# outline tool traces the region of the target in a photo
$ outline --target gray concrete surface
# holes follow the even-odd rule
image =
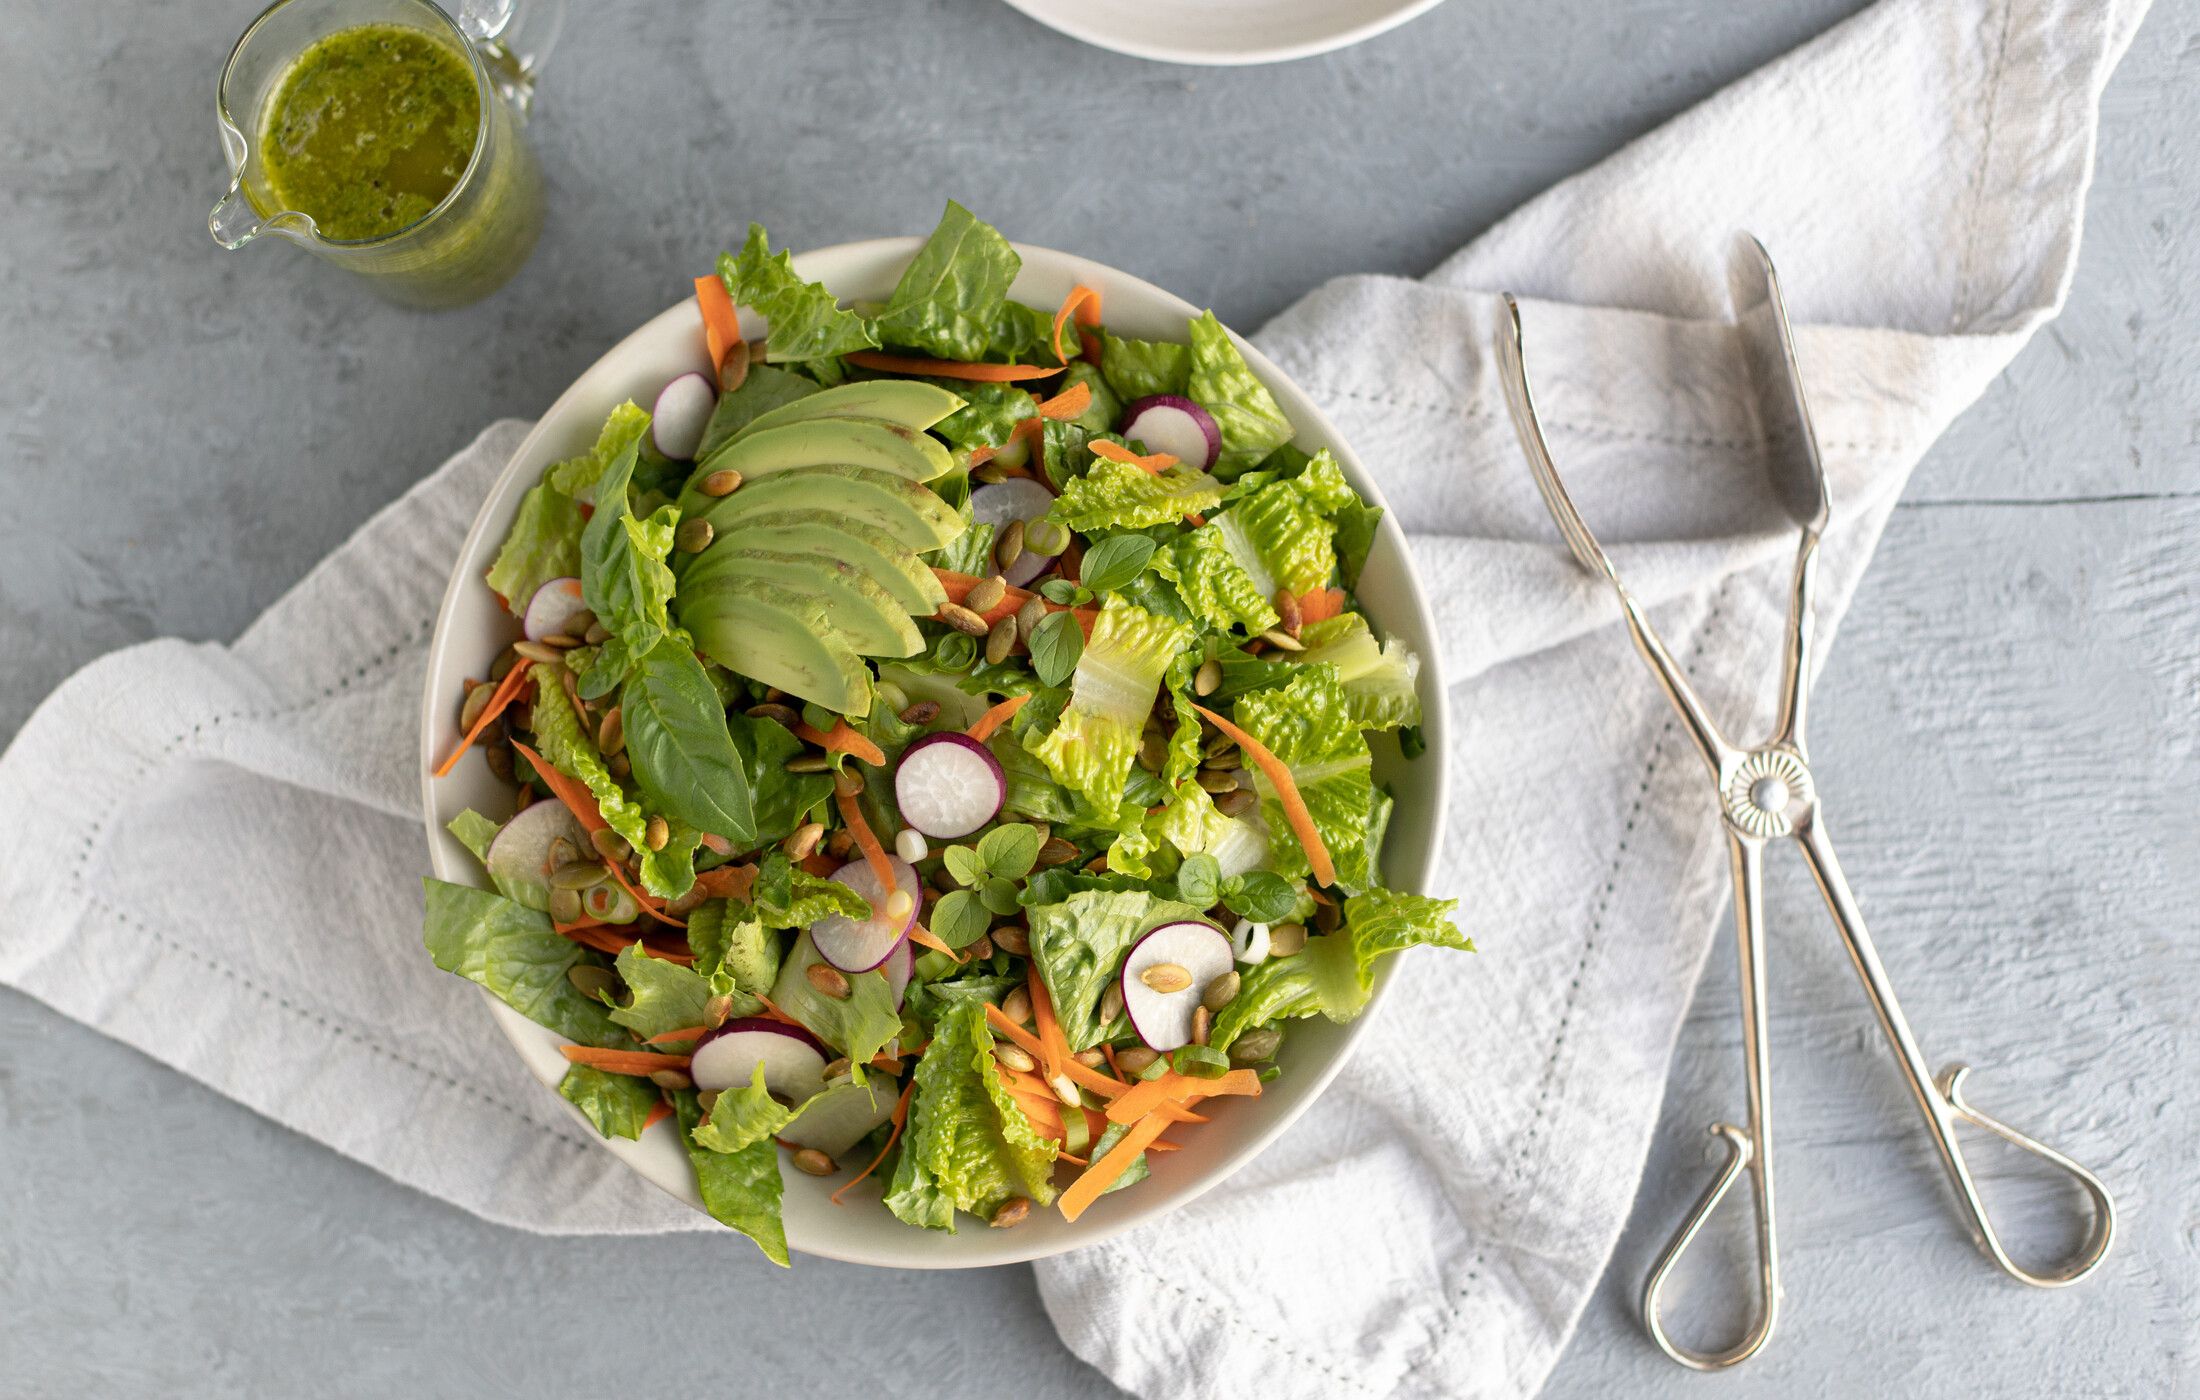
[[[0,4],[0,31],[0,736],[77,664],[151,635],[229,638],[359,522],[497,415],[531,415],[753,216],[797,246],[924,228],[950,192],[1019,236],[1118,263],[1252,326],[1336,272],[1419,272],[1520,201],[1858,7],[1857,0],[1736,5],[1720,0],[1457,0],[1360,49],[1279,69],[1187,72],[1084,50],[989,0],[575,7],[534,128],[558,207],[533,265],[484,305],[432,318],[388,309],[285,247],[218,253],[202,230],[220,175],[210,102],[219,61],[254,3]],[[2109,91],[2099,180],[2072,305],[1925,461],[1840,638],[1815,707],[1819,773],[1841,799],[1846,857],[1930,1054],[1982,1063],[1976,1098],[2066,1145],[2120,1190],[2126,1237],[2104,1275],[2073,1293],[2037,1295],[2000,1279],[1967,1247],[1837,947],[1792,869],[1771,896],[1788,1302],[1781,1338],[1750,1369],[1716,1381],[1682,1373],[1648,1349],[1630,1315],[1641,1270],[1697,1180],[1701,1125],[1740,1107],[1731,969],[1719,953],[1685,1033],[1638,1212],[1548,1396],[2162,1395],[2194,1393],[2200,1235],[2192,1004],[2200,987],[2200,763],[2192,734],[2200,642],[2191,572],[2200,519],[2190,461],[2200,430],[2200,256],[2187,232],[2200,195],[2200,14],[2163,3]],[[1113,1394],[1054,1340],[1023,1269],[940,1277],[810,1262],[769,1277],[720,1239],[552,1241],[504,1231],[407,1192],[11,992],[0,1001],[0,1395],[656,1395],[721,1389],[971,1397]],[[1994,1169],[1988,1187],[2026,1225],[2055,1199],[2025,1176]],[[1110,198],[1157,217],[1096,217]],[[850,1349],[840,1319],[873,1323]]]

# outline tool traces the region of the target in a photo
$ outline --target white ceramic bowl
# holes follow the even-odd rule
[[[463,678],[480,675],[518,628],[482,580],[526,492],[549,464],[589,449],[610,409],[628,397],[647,405],[670,377],[707,366],[700,319],[692,300],[685,300],[640,327],[587,370],[544,415],[492,488],[463,546],[433,633],[422,708],[422,793],[434,872],[442,880],[487,887],[486,875],[444,824],[469,805],[498,818],[510,811],[511,794],[472,753],[444,780],[426,776],[458,740],[456,717]],[[886,1212],[866,1185],[839,1208],[827,1201],[837,1182],[786,1172],[785,1228],[792,1249],[839,1260],[894,1267],[953,1268],[1021,1262],[1096,1242],[1187,1203],[1246,1162],[1306,1109],[1339,1069],[1382,998],[1381,982],[1366,1014],[1346,1026],[1315,1019],[1294,1023],[1280,1060],[1284,1073],[1257,1099],[1220,1100],[1209,1124],[1182,1135],[1182,1150],[1154,1157],[1149,1181],[1099,1201],[1074,1224],[1047,1210],[1012,1230],[993,1230],[968,1220],[954,1236],[905,1226]],[[1426,754],[1414,763],[1377,768],[1398,802],[1383,857],[1385,878],[1394,888],[1423,888],[1441,837],[1443,780],[1449,728],[1432,625],[1397,524],[1387,513],[1356,592],[1383,632],[1403,638],[1423,659]],[[1093,262],[1049,250],[1019,246],[1024,263],[1012,295],[1032,305],[1054,307],[1080,282],[1101,290],[1109,327],[1139,338],[1182,340],[1193,306],[1145,282]],[[920,240],[903,238],[836,246],[794,260],[804,278],[823,281],[845,300],[885,300]],[[1383,496],[1323,415],[1270,361],[1248,345],[1245,357],[1298,428],[1299,445],[1333,450],[1355,488],[1378,505]],[[701,1210],[689,1163],[669,1121],[633,1141],[605,1141],[605,1146],[651,1182]],[[499,1026],[536,1077],[553,1087],[567,1070],[558,1037],[483,993]]]
[[[1007,0],[1030,17],[1078,40],[1136,57],[1190,65],[1237,66],[1283,62],[1340,49],[1377,36],[1433,8],[1441,0]]]

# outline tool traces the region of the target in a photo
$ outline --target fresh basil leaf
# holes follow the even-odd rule
[[[1005,916],[1015,913],[1019,907],[1017,889],[1010,880],[996,876],[987,878],[977,891],[979,899],[990,912],[999,916]]]
[[[1225,880],[1221,889],[1221,901],[1233,912],[1256,923],[1273,922],[1285,918],[1297,904],[1298,891],[1293,883],[1272,872],[1256,870]]]
[[[1065,684],[1076,670],[1085,649],[1085,637],[1073,614],[1061,611],[1045,617],[1033,631],[1029,643],[1033,669],[1043,683],[1049,687]]]
[[[666,608],[674,590],[674,578],[664,562],[671,548],[677,511],[668,506],[646,520],[637,520],[629,505],[628,490],[639,451],[639,443],[631,443],[608,464],[597,483],[597,503],[581,537],[582,598],[632,661],[648,653],[671,629]],[[605,665],[601,659],[589,672],[593,682],[602,671],[614,686],[623,676],[623,668]]]
[[[1212,855],[1202,852],[1184,858],[1176,876],[1180,899],[1185,903],[1201,909],[1211,908],[1219,899],[1222,881],[1220,864]]]
[[[942,857],[947,873],[964,887],[974,887],[984,878],[985,868],[974,848],[962,845],[955,845],[947,848]]]
[[[1035,827],[1021,823],[1013,823],[996,828],[981,838],[977,848],[978,859],[992,876],[1016,881],[1028,875],[1035,863],[1043,839]]]
[[[991,928],[991,916],[975,894],[967,890],[956,890],[943,895],[934,907],[930,931],[951,948],[959,950],[974,942]]]
[[[872,329],[883,343],[920,349],[950,360],[975,361],[983,357],[992,341],[1006,295],[1022,264],[1007,239],[951,199],[938,225],[903,273],[884,310],[872,321]]]
[[[1072,581],[1056,577],[1047,579],[1041,584],[1040,591],[1047,600],[1062,606],[1069,606],[1078,591],[1078,585]]]
[[[725,712],[700,662],[686,644],[669,636],[642,658],[621,692],[621,714],[634,777],[653,809],[731,842],[739,850],[754,845],[757,838],[747,767],[730,734]]]
[[[1103,539],[1088,550],[1079,571],[1082,585],[1097,595],[1119,590],[1128,585],[1142,573],[1155,552],[1155,541],[1142,535],[1126,534]]]

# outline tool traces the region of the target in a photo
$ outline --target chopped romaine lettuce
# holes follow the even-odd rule
[[[648,1115],[660,1100],[660,1091],[649,1080],[630,1075],[616,1074],[576,1064],[567,1070],[558,1087],[560,1095],[576,1106],[604,1138],[638,1139]]]
[[[899,1161],[885,1199],[887,1208],[906,1223],[952,1232],[957,1209],[987,1218],[1012,1197],[1023,1196],[1043,1206],[1055,1195],[1051,1177],[1056,1145],[1040,1137],[999,1079],[992,1054],[992,1038],[981,1003],[968,999],[948,1008],[936,1023],[933,1039],[915,1071],[915,1087]]]
[[[1337,883],[1348,891],[1364,890],[1368,883],[1367,827],[1372,808],[1371,754],[1366,740],[1350,719],[1344,693],[1332,666],[1301,666],[1289,685],[1242,696],[1235,705],[1235,722],[1268,749],[1291,772],[1295,785],[1335,866]],[[1272,844],[1270,867],[1289,877],[1311,873],[1307,856],[1296,839]],[[1253,778],[1265,821],[1271,832],[1290,830],[1279,796],[1256,766]]]
[[[631,995],[626,1005],[611,1010],[611,1019],[628,1029],[640,1041],[705,1024],[707,1004],[715,994],[732,994],[736,1004],[732,1016],[753,1015],[761,1006],[753,997],[736,993],[730,975],[710,977],[671,961],[647,954],[637,942],[621,951],[616,960],[617,969]]]
[[[489,847],[501,829],[501,825],[471,808],[467,808],[445,826],[478,860],[486,862]]]
[[[1101,371],[1110,387],[1126,402],[1159,394],[1185,395],[1191,372],[1191,348],[1184,344],[1122,338],[1103,330]]]
[[[1075,671],[1070,700],[1052,731],[1028,748],[1044,761],[1056,780],[1102,811],[1116,810],[1148,715],[1170,661],[1193,642],[1192,629],[1111,596],[1105,602]]]
[[[1266,596],[1272,597],[1278,585],[1298,595],[1325,586],[1336,567],[1332,526],[1314,511],[1292,481],[1275,481],[1237,502],[1212,519],[1234,555]]]
[[[720,1092],[707,1117],[692,1134],[695,1144],[717,1153],[737,1153],[757,1142],[768,1142],[795,1117],[795,1111],[777,1102],[765,1087],[765,1066],[759,1060],[749,1084]]]
[[[597,483],[611,465],[630,449],[638,449],[650,426],[651,415],[630,400],[615,406],[600,431],[597,441],[588,453],[553,465],[545,474],[545,483],[554,491],[580,502],[592,503],[598,499]]]
[[[785,1268],[789,1262],[781,1211],[782,1187],[776,1143],[767,1138],[751,1143],[736,1153],[720,1153],[697,1144],[694,1136],[704,1119],[694,1090],[680,1090],[674,1096],[685,1145],[697,1175],[699,1194],[711,1216],[752,1239],[769,1259]]]
[[[782,965],[769,997],[781,1010],[859,1067],[869,1062],[900,1034],[900,1020],[885,973],[877,970],[846,975],[850,995],[840,999],[825,996],[807,975],[808,967],[822,961],[806,932],[798,939]]]
[[[951,199],[938,225],[905,270],[884,309],[870,324],[877,339],[884,344],[918,349],[949,360],[974,361],[983,358],[994,338],[1006,295],[1022,264],[1006,238]]]
[[[494,893],[432,879],[423,880],[426,901],[425,944],[436,966],[477,983],[528,1018],[573,1041],[602,1048],[630,1045],[628,1034],[612,1021],[607,1009],[574,988],[567,975],[576,964],[596,959],[586,949],[556,933],[548,916]]]
[[[1252,636],[1277,625],[1278,615],[1249,572],[1238,562],[1219,525],[1211,523],[1185,533],[1156,555],[1155,570],[1174,585],[1177,593],[1196,619],[1209,628],[1223,632],[1236,625]]]
[[[1213,468],[1224,481],[1255,465],[1293,437],[1293,426],[1248,366],[1232,338],[1210,311],[1190,323],[1190,365],[1186,393],[1214,418],[1221,435],[1222,451]]]
[[[804,283],[793,269],[790,252],[771,253],[763,226],[752,223],[741,254],[720,254],[718,272],[735,304],[750,306],[765,317],[768,324],[766,359],[771,362],[836,362],[839,355],[877,346],[878,341],[860,316],[840,308],[832,292],[819,283]]]
[[[1292,484],[1320,514],[1330,516],[1345,506],[1359,499],[1345,479],[1340,465],[1330,451],[1325,448],[1315,454],[1291,480]]]
[[[1321,1014],[1340,1022],[1358,1015],[1372,990],[1374,966],[1381,957],[1408,947],[1426,945],[1472,951],[1474,945],[1449,921],[1456,902],[1372,888],[1344,901],[1342,926],[1335,932],[1310,938],[1300,954],[1263,961],[1243,977],[1240,993],[1215,1020],[1210,1044],[1225,1051],[1245,1031],[1279,1020]]]
[[[1106,986],[1117,977],[1124,957],[1141,936],[1162,924],[1201,919],[1201,910],[1142,891],[1119,892],[1089,891],[1072,894],[1060,902],[1028,909],[1030,953],[1053,1002],[1056,1018],[1073,1052],[1099,1044],[1108,1029],[1097,1022],[1097,1008]]]
[[[1086,534],[1100,529],[1137,529],[1173,523],[1189,515],[1210,509],[1221,500],[1223,486],[1210,476],[1179,463],[1155,475],[1123,461],[1097,460],[1085,475],[1066,479],[1049,517],[1069,528]]]
[[[1394,638],[1379,645],[1365,619],[1354,612],[1306,625],[1300,637],[1305,650],[1289,658],[1296,664],[1328,664],[1334,667],[1343,687],[1346,709],[1353,723],[1363,730],[1386,730],[1420,723],[1421,711],[1416,689],[1420,658]]]
[[[1006,443],[1017,424],[1036,415],[1036,400],[1026,391],[1012,384],[929,381],[948,388],[963,398],[966,404],[931,429],[957,448],[999,447]]]
[[[1158,834],[1170,842],[1183,857],[1206,853],[1216,858],[1223,878],[1260,868],[1267,860],[1270,843],[1264,824],[1250,816],[1234,818],[1224,816],[1214,804],[1212,796],[1192,782],[1180,783],[1168,804],[1153,821]]]
[[[577,502],[543,482],[531,488],[523,497],[517,516],[487,576],[487,583],[515,613],[524,610],[536,590],[551,579],[577,575],[580,567],[580,537],[585,524]]]

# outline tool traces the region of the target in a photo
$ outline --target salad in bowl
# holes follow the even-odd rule
[[[1154,1164],[1299,1071],[1293,1039],[1362,1014],[1386,956],[1416,945],[1469,949],[1444,902],[1385,881],[1395,775],[1424,761],[1421,658],[1360,608],[1380,516],[1330,450],[1297,447],[1298,428],[1212,313],[1186,319],[1180,339],[1119,334],[1083,282],[1050,307],[1013,299],[1022,259],[996,231],[954,203],[882,298],[849,302],[772,250],[761,227],[696,285],[694,368],[612,407],[590,446],[524,484],[482,571],[455,580],[508,612],[507,641],[429,702],[447,712],[428,784],[466,783],[477,800],[445,821],[478,868],[425,883],[428,954],[548,1033],[562,1096],[609,1141],[674,1137],[700,1205],[786,1264],[786,1167],[829,1184],[831,1204],[929,1232],[1076,1221],[1105,1196],[1138,1191]]]

